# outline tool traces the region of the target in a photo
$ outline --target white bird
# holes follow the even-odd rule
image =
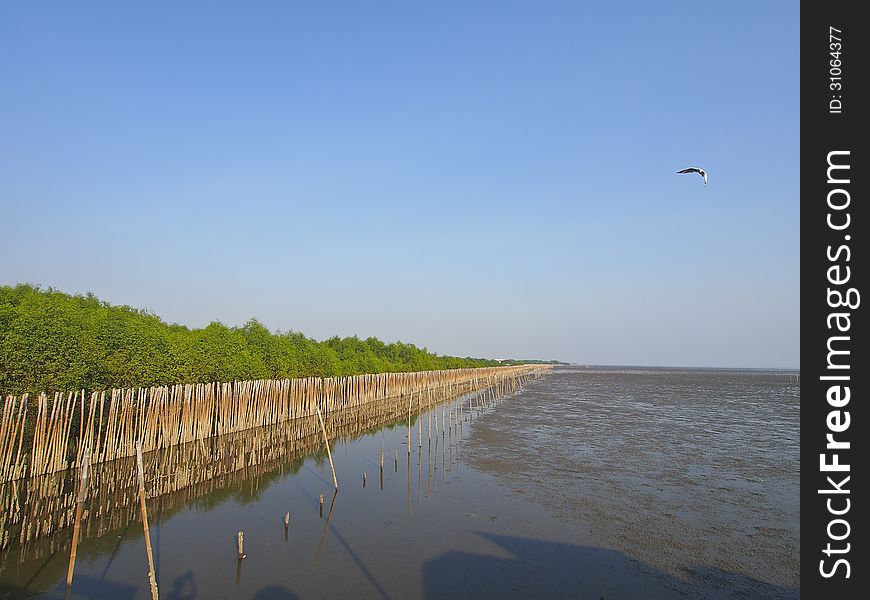
[[[677,171],[678,174],[693,173],[697,173],[703,178],[706,188],[707,184],[707,174],[705,170],[701,168],[697,167],[690,167]]]

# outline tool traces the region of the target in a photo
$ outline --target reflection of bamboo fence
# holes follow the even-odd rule
[[[148,486],[149,510],[158,515],[170,513],[187,505],[191,499],[202,497],[238,482],[256,479],[285,466],[289,460],[301,457],[322,447],[322,433],[315,412],[286,422],[255,429],[166,447],[158,451],[145,454],[145,473],[151,474]],[[69,536],[62,532],[73,525],[76,506],[76,493],[69,471],[36,476],[23,481],[13,480],[0,485],[0,550],[14,544],[20,547],[19,560],[39,557],[57,550]],[[82,538],[99,537],[111,531],[116,531],[139,518],[136,468],[130,456],[95,467],[92,463],[82,520]],[[325,428],[330,439],[355,437],[385,425],[404,421],[408,410],[404,400],[400,395],[350,406],[324,414]],[[471,393],[508,393],[541,371],[516,372],[511,378],[479,378],[476,382],[441,386],[439,397],[433,396],[433,401],[445,401]],[[426,404],[420,403],[418,412],[427,410]],[[0,560],[6,559],[4,553],[0,552]]]
[[[548,368],[534,365],[363,375],[345,377],[245,381],[144,388],[113,389],[108,392],[82,392],[57,393],[50,399],[44,392],[34,400],[27,397],[6,396],[0,419],[0,482],[65,470],[79,464],[85,448],[90,449],[92,465],[134,455],[136,443],[141,443],[144,452],[313,415],[319,407],[324,415],[392,397],[404,397],[427,390],[469,391],[474,388],[503,385],[507,381]],[[32,433],[32,442],[23,445],[26,430]]]

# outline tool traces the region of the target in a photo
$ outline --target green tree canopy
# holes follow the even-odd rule
[[[0,394],[80,389],[96,390],[109,388],[272,378],[290,378],[310,376],[337,376],[367,373],[411,371],[500,365],[499,361],[436,355],[413,345],[399,342],[386,343],[376,338],[335,337],[319,342],[298,332],[274,333],[254,318],[240,327],[230,327],[216,321],[200,329],[167,323],[150,312],[126,306],[114,306],[91,295],[72,295],[27,284],[0,287]]]

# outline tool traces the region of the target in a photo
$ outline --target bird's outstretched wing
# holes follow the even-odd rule
[[[702,177],[704,181],[705,187],[707,186],[707,174],[705,170],[699,167],[687,167],[676,172],[679,174],[694,173],[698,173]]]

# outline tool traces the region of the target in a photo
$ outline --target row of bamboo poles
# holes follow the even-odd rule
[[[180,444],[315,415],[318,408],[325,414],[391,398],[420,394],[427,390],[446,388],[457,391],[490,386],[502,381],[548,368],[537,365],[513,366],[400,373],[371,374],[345,377],[241,381],[226,383],[189,384],[159,387],[115,389],[87,394],[83,391],[56,393],[50,398],[44,393],[35,398],[6,396],[0,420],[0,482],[47,474],[72,468],[81,463],[83,452],[89,450],[92,465],[135,455],[137,442],[147,452]]]
[[[165,516],[187,505],[190,501],[232,484],[244,482],[259,486],[259,478],[272,471],[283,470],[289,463],[323,447],[321,427],[316,414],[256,429],[167,447],[145,455],[145,472],[152,474],[148,482],[149,510]],[[24,481],[12,480],[0,486],[0,572],[7,558],[3,550],[17,545],[18,562],[52,554],[69,541],[64,531],[73,526],[79,495],[73,471],[36,476]],[[514,373],[512,377],[479,378],[468,385],[434,388],[412,397],[394,396],[340,410],[333,410],[326,416],[325,429],[330,440],[355,438],[385,425],[403,422],[407,418],[409,403],[416,414],[421,414],[435,406],[465,395],[468,408],[485,406],[498,396],[513,392],[529,379],[540,375],[540,369]],[[131,456],[91,468],[84,493],[87,500],[82,511],[82,538],[99,537],[120,530],[138,519],[136,469]],[[422,447],[422,427],[420,423],[420,443]]]

